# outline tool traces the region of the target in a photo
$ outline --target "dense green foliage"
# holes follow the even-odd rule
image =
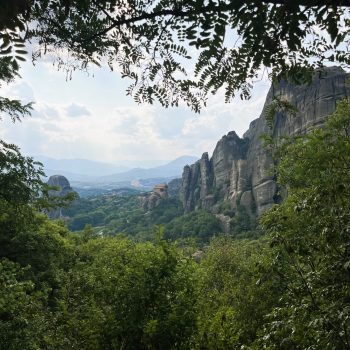
[[[40,180],[42,172],[33,159],[22,156],[16,146],[0,141],[0,350],[51,350],[182,349],[350,350],[350,100],[343,100],[324,129],[285,141],[276,154],[276,175],[280,185],[289,193],[287,199],[265,214],[261,223],[266,235],[256,240],[233,240],[227,237],[211,238],[220,232],[220,223],[212,214],[201,211],[183,215],[180,203],[171,199],[162,201],[153,211],[146,213],[141,209],[141,199],[137,196],[106,196],[76,200],[66,212],[71,218],[67,223],[69,228],[82,231],[74,234],[61,222],[49,221],[45,213],[65,203],[65,198],[48,198],[48,189]],[[18,73],[18,63],[25,54],[21,31],[57,49],[67,48],[84,66],[106,55],[111,66],[116,56],[121,65],[122,74],[135,80],[136,100],[152,102],[156,97],[163,105],[177,104],[182,98],[197,111],[207,94],[225,85],[228,100],[239,87],[244,95],[249,94],[249,79],[253,79],[262,65],[273,68],[275,76],[292,73],[298,79],[295,68],[310,57],[349,64],[349,58],[341,46],[349,40],[349,20],[343,16],[348,10],[337,5],[349,3],[344,0],[318,5],[313,1],[301,1],[293,5],[288,1],[187,2],[178,7],[178,2],[162,1],[155,8],[153,2],[126,2],[108,1],[37,1],[0,1],[0,85],[12,81]],[[187,58],[186,48],[169,43],[176,40],[193,44],[201,51],[195,68],[198,81],[176,80],[179,72],[185,73],[179,62]],[[29,113],[32,105],[0,97],[0,119],[6,113],[14,122]],[[252,231],[256,223],[240,208],[232,220],[232,230],[236,238],[248,231],[251,237],[259,236]],[[236,29],[243,42],[239,47],[224,47],[225,32]],[[330,44],[326,44],[316,25],[330,34]],[[202,250],[197,251],[185,241],[193,238]],[[223,202],[222,212],[232,215]],[[32,20],[32,28],[25,24]]]
[[[222,225],[219,219],[213,214],[204,210],[197,210],[184,215],[182,204],[174,198],[162,200],[158,206],[146,213],[142,208],[144,194],[132,195],[124,195],[113,194],[109,195],[101,195],[78,199],[62,212],[66,217],[68,228],[74,231],[84,230],[85,225],[91,225],[95,231],[108,235],[114,235],[121,233],[140,241],[152,240],[154,227],[159,224],[165,227],[165,239],[182,241],[193,237],[198,245],[207,244],[212,237],[223,232]],[[230,217],[230,235],[236,239],[257,238],[262,234],[257,226],[257,220],[248,214],[244,207],[238,206],[236,211],[232,210],[231,205],[227,200],[218,205],[218,212]]]
[[[171,199],[165,200],[150,213],[145,213],[142,207],[143,196],[135,195],[128,196],[110,195],[78,199],[65,211],[65,215],[70,218],[68,221],[69,228],[73,230],[82,230],[87,223],[93,226],[104,226],[104,234],[112,234],[123,233],[131,235],[135,235],[141,230],[153,229],[153,225],[163,224],[182,214],[182,210],[179,202]]]
[[[154,238],[154,227],[161,224],[165,230],[165,238],[168,239],[182,241],[193,237],[198,244],[206,244],[214,235],[222,232],[219,220],[212,214],[205,211],[197,211],[184,215],[182,205],[179,201],[173,198],[162,200],[159,205],[149,212],[145,212],[142,208],[143,196],[137,195],[128,196],[109,195],[78,199],[67,208],[63,213],[68,217],[67,222],[69,228],[74,231],[82,230],[87,225],[91,225],[95,231],[105,235],[116,235],[121,233],[140,241],[152,241]]]
[[[199,306],[197,323],[198,333],[195,338],[197,349],[245,349],[252,345],[258,337],[258,332],[262,330],[266,315],[269,314],[282,292],[278,276],[266,277],[269,272],[271,260],[273,256],[266,240],[256,241],[233,241],[226,239],[218,239],[212,243],[203,262],[200,267],[200,293],[198,301]]]
[[[276,154],[276,175],[280,185],[289,193],[287,199],[265,214],[261,222],[266,235],[256,240],[233,240],[227,237],[210,238],[220,231],[219,221],[211,214],[200,211],[184,215],[178,201],[172,199],[163,201],[150,213],[143,213],[139,196],[106,196],[76,200],[67,211],[69,228],[82,231],[74,234],[61,222],[49,221],[45,213],[56,205],[62,205],[60,198],[48,198],[48,188],[40,181],[41,171],[31,158],[23,157],[16,146],[0,141],[0,350],[108,350],[125,349],[350,350],[350,100],[343,100],[324,129],[285,141]],[[0,2],[0,85],[12,81],[18,74],[20,61],[24,59],[26,38],[39,39],[41,46],[36,54],[58,49],[56,55],[67,50],[77,61],[67,71],[106,59],[111,67],[117,62],[123,75],[135,81],[128,91],[138,102],[159,100],[164,106],[177,105],[182,99],[197,112],[209,93],[225,87],[227,101],[239,90],[243,97],[249,96],[250,84],[263,66],[270,68],[271,77],[292,76],[296,81],[305,79],[299,72],[326,61],[350,64],[348,52],[349,34],[349,0],[321,1],[169,1],[61,0],[14,0]],[[31,112],[31,104],[23,105],[18,101],[0,97],[0,120],[6,114],[15,122]],[[253,238],[255,223],[240,207],[232,220],[233,233],[236,238],[248,231]],[[191,44],[199,50],[193,81],[187,78],[184,67]],[[200,252],[184,242],[191,237],[201,246]],[[233,45],[229,37],[234,32],[239,39]],[[231,215],[230,209],[222,203],[223,214]],[[165,239],[178,240],[182,244],[170,243]],[[65,62],[56,56],[59,65]]]
[[[1,210],[0,241],[0,349],[21,350],[56,349],[98,350],[121,349],[249,349],[288,350],[292,349],[337,350],[350,349],[350,173],[350,100],[343,100],[325,128],[286,141],[277,153],[281,159],[276,170],[280,184],[288,190],[288,198],[264,215],[261,222],[267,234],[257,240],[233,240],[226,236],[216,238],[198,252],[189,245],[169,243],[163,237],[173,232],[177,238],[195,237],[206,241],[215,232],[217,223],[200,211],[171,219],[172,228],[157,228],[153,235],[153,242],[139,242],[121,235],[101,236],[88,226],[78,234],[70,233],[62,223],[49,220],[37,211],[49,203],[41,197],[43,188],[32,160],[21,156],[14,146],[2,144],[1,154],[0,199]],[[92,211],[102,204],[104,219],[110,214],[116,224],[138,197],[107,197],[101,203],[77,200],[72,208],[79,214],[87,204]],[[155,214],[164,222],[177,212],[177,202],[169,200],[158,206],[155,213],[145,215],[141,225],[156,219]],[[116,214],[111,203],[117,200],[125,210]],[[141,218],[131,211],[129,219],[135,223]]]
[[[275,267],[288,286],[287,290],[282,299],[282,305],[269,315],[271,322],[268,327],[270,336],[265,343],[270,344],[269,349],[311,348],[316,349],[350,349],[350,170],[350,100],[346,99],[338,103],[337,110],[323,129],[315,131],[306,136],[297,138],[286,143],[278,152],[283,158],[278,168],[279,182],[288,188],[289,196],[283,204],[274,208],[264,216],[262,223],[271,235],[273,244],[279,253]]]
[[[80,236],[71,234],[60,222],[49,221],[45,214],[40,214],[37,210],[52,205],[42,196],[45,189],[40,180],[40,174],[34,166],[32,159],[22,157],[14,146],[2,144],[1,153],[0,199],[1,211],[0,240],[1,244],[0,259],[0,349],[18,350],[51,349],[142,349],[159,347],[165,349],[171,347],[182,348],[191,335],[195,319],[195,262],[161,239],[162,231],[158,230],[156,243],[137,244],[125,238],[97,238],[88,227]]]
[[[261,235],[261,231],[258,225],[258,220],[254,217],[253,217],[247,212],[246,208],[238,204],[236,212],[231,222],[231,235],[237,239],[242,238],[257,238]]]
[[[166,237],[173,240],[178,239],[194,238],[199,243],[208,243],[210,239],[215,236],[215,234],[221,233],[222,231],[219,220],[213,215],[203,210],[198,210],[184,215],[173,220],[166,225]]]

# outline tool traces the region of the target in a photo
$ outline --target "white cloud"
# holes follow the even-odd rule
[[[69,117],[74,117],[87,116],[91,115],[91,113],[85,106],[74,103],[73,103],[66,107],[66,112]]]
[[[48,67],[27,67],[23,75],[25,80],[5,88],[7,93],[17,98],[35,101],[33,117],[24,119],[22,123],[15,125],[9,122],[3,122],[0,132],[0,137],[19,145],[26,154],[40,154],[57,158],[85,158],[111,162],[123,160],[173,159],[184,154],[200,156],[204,151],[212,152],[217,141],[231,130],[235,130],[241,136],[248,127],[249,122],[259,116],[267,91],[269,83],[264,81],[255,88],[255,94],[249,102],[236,99],[230,104],[225,104],[222,92],[210,98],[207,107],[198,116],[186,108],[164,109],[156,105],[136,105],[131,98],[124,98],[124,85],[120,85],[114,74],[103,71],[93,79],[80,75],[73,77],[72,84],[59,79],[58,75],[47,72]]]
[[[35,102],[35,96],[33,88],[30,83],[28,83],[24,81],[18,80],[18,77],[17,79],[14,83],[8,84],[1,86],[1,96],[6,97],[12,99],[18,99],[22,101],[24,103]]]

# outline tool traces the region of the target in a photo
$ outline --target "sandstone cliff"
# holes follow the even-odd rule
[[[239,208],[244,208],[250,216],[259,216],[267,209],[279,200],[276,183],[271,172],[273,163],[270,153],[263,147],[262,134],[272,134],[273,138],[278,138],[285,135],[293,135],[305,133],[315,127],[321,126],[329,115],[334,111],[337,100],[346,96],[350,96],[350,90],[347,85],[347,75],[341,68],[333,67],[315,73],[310,85],[296,86],[290,83],[283,81],[271,87],[266,99],[265,105],[261,116],[252,122],[242,139],[232,130],[218,142],[211,158],[205,152],[200,160],[193,164],[184,168],[182,177],[182,181],[179,193],[185,212],[201,208],[217,213],[220,211],[219,203],[229,203],[233,214]],[[267,125],[264,111],[271,103],[274,97],[289,101],[298,111],[295,116],[280,112],[275,115],[272,130]]]
[[[143,202],[143,211],[148,212],[152,210],[157,206],[158,206],[163,199],[167,199],[168,197],[168,185],[166,184],[159,184],[155,186],[154,185],[153,191],[149,193],[144,197]]]
[[[57,190],[53,190],[53,189],[49,191],[49,196],[56,197],[63,197],[70,193],[70,192],[74,192],[67,178],[61,175],[54,175],[49,177],[49,179],[47,183],[49,186],[57,187]],[[62,218],[64,216],[63,213],[63,209],[61,208],[57,208],[52,210],[48,213],[49,218],[54,219]]]

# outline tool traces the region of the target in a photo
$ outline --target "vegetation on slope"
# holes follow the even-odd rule
[[[69,229],[76,231],[84,229],[85,225],[91,225],[95,231],[105,235],[112,235],[123,234],[133,238],[139,241],[150,241],[154,240],[154,230],[157,225],[162,225],[165,229],[165,238],[173,240],[184,240],[190,237],[195,239],[198,244],[208,243],[211,237],[218,233],[222,232],[219,220],[212,214],[205,211],[198,211],[183,215],[183,210],[182,205],[178,200],[171,198],[162,200],[159,205],[151,211],[146,213],[142,208],[142,203],[143,197],[138,195],[128,196],[109,195],[111,196],[101,196],[78,199],[67,208],[64,213],[68,217],[67,222]]]
[[[87,226],[80,234],[73,234],[60,222],[50,221],[39,210],[50,204],[40,196],[40,178],[31,160],[21,156],[16,148],[2,143],[0,164],[0,349],[20,350],[57,349],[98,350],[121,349],[263,349],[288,350],[292,349],[337,350],[350,349],[350,173],[350,99],[340,102],[336,111],[325,127],[308,135],[289,140],[279,151],[281,158],[277,171],[280,183],[288,189],[289,195],[285,201],[265,214],[261,221],[266,234],[259,239],[234,241],[227,237],[215,238],[199,257],[190,246],[178,246],[164,240],[164,229],[158,228],[153,242],[138,243],[121,235],[101,237]],[[185,227],[192,233],[191,225]]]

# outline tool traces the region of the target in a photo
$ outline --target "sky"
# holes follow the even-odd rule
[[[79,158],[114,163],[129,161],[134,164],[147,160],[171,160],[184,155],[200,156],[204,152],[211,154],[218,140],[233,129],[241,136],[248,128],[251,121],[260,115],[270,83],[264,80],[255,84],[252,99],[243,102],[239,97],[230,103],[225,105],[223,93],[219,93],[208,100],[207,106],[200,114],[196,114],[186,107],[171,108],[166,109],[158,105],[137,105],[125,91],[128,85],[128,81],[120,78],[117,72],[112,72],[106,68],[92,69],[89,73],[75,72],[71,80],[67,81],[65,73],[56,69],[49,61],[38,61],[35,66],[30,62],[24,63],[20,71],[21,78],[1,89],[2,96],[20,99],[25,102],[34,101],[34,110],[31,117],[26,117],[22,122],[13,124],[7,117],[1,121],[0,138],[19,146],[23,154],[31,156],[41,155],[53,158]]]

